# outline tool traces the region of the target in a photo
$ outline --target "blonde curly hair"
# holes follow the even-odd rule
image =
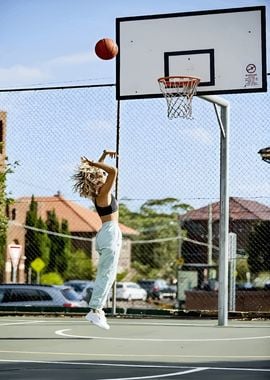
[[[99,190],[103,185],[106,181],[106,172],[99,168],[93,166],[83,159],[81,159],[81,163],[75,172],[72,178],[75,182],[73,187],[74,191],[79,193],[81,197],[90,198],[95,198],[98,194]]]

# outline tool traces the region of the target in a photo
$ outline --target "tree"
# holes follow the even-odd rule
[[[247,280],[247,273],[250,272],[249,266],[248,265],[247,258],[239,258],[236,263],[236,273],[237,271],[236,281],[239,283],[245,283]]]
[[[56,216],[55,210],[48,212],[47,217],[46,223],[48,231],[55,233],[56,234],[50,234],[48,235],[50,240],[50,250],[49,261],[47,269],[47,272],[54,272],[56,269],[56,261],[57,253],[59,250],[59,245],[60,247],[59,241],[59,237],[58,239],[57,233],[59,233],[59,223]]]
[[[61,235],[70,235],[68,227],[68,222],[64,218],[61,223],[58,220],[56,214],[54,210],[48,212],[48,217],[46,223],[48,230],[55,233],[49,234],[50,244],[50,249],[49,262],[47,272],[57,272],[63,275],[66,270],[68,266],[68,254],[70,253],[71,247],[70,239]]]
[[[67,259],[68,264],[67,268],[64,274],[65,281],[66,280],[82,279],[91,280],[95,278],[95,269],[92,263],[92,261],[83,250],[76,250],[78,251],[68,253],[68,261]]]
[[[47,227],[45,222],[43,221],[41,217],[39,217],[36,225],[39,230],[45,231],[45,232],[38,231],[38,232],[35,237],[35,240],[37,245],[37,249],[38,257],[39,257],[44,261],[47,266],[49,262],[50,246],[50,240],[48,235],[46,231]]]
[[[40,256],[40,252],[38,244],[39,239],[38,235],[39,233],[33,229],[29,228],[26,230],[25,239],[25,244],[26,266],[26,270],[28,269],[32,261],[34,261],[36,258]],[[26,220],[25,222],[26,226],[33,227],[37,227],[38,220],[37,207],[37,203],[34,198],[33,194],[31,200],[30,204],[29,209],[26,214]]]
[[[1,279],[1,273],[4,273],[5,254],[6,250],[6,241],[8,225],[8,213],[9,207],[14,201],[9,195],[6,190],[6,181],[9,174],[13,173],[15,168],[20,164],[16,160],[13,164],[6,162],[8,158],[5,158],[5,162],[3,164],[0,168],[0,281]],[[0,147],[3,147],[4,142],[0,142]]]
[[[41,232],[47,229],[45,222],[42,221],[41,217],[38,217],[38,205],[35,199],[33,194],[30,203],[29,209],[26,214],[26,219],[25,223],[28,228],[27,228],[25,236],[25,244],[26,266],[27,271],[31,264],[36,258],[41,258],[45,263],[47,265],[49,261],[50,241],[46,232]],[[33,227],[33,229],[30,228]]]
[[[70,252],[71,248],[71,243],[69,238],[66,238],[62,236],[59,239],[59,250],[57,256],[56,264],[56,268],[58,272],[63,274],[66,270],[68,265],[68,253]],[[64,219],[63,219],[61,223],[61,227],[60,230],[63,235],[70,235],[69,229],[68,226],[68,221]]]
[[[124,205],[120,204],[120,221],[139,231],[141,236],[133,238],[132,253],[132,260],[133,266],[143,277],[160,276],[165,276],[169,277],[175,275],[175,267],[179,244],[179,240],[175,239],[167,240],[165,239],[179,236],[179,212],[191,209],[190,205],[180,203],[179,199],[171,198],[155,199],[149,200],[143,204],[138,212],[132,212]],[[142,244],[136,244],[136,240],[153,240],[153,242]]]
[[[270,271],[270,221],[261,221],[256,223],[253,230],[250,234],[247,248],[248,258],[248,262],[251,273],[255,275],[260,272]]]

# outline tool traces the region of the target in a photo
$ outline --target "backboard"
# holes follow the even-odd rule
[[[157,80],[160,76],[185,75],[199,77],[201,81],[197,91],[198,95],[262,92],[267,91],[266,50],[266,19],[264,6],[224,9],[183,13],[164,14],[121,18],[116,18],[116,39],[119,49],[119,53],[116,60],[116,99],[129,99],[162,97]]]

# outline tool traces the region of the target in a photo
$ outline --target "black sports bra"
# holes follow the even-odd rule
[[[95,198],[95,204],[96,210],[99,216],[103,216],[112,214],[113,213],[118,210],[118,205],[116,200],[114,196],[112,194],[111,197],[111,204],[107,206],[103,207],[98,206]]]

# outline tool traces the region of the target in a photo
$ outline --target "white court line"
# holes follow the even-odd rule
[[[103,337],[93,336],[77,335],[67,334],[66,331],[71,331],[71,329],[62,329],[64,330],[59,330],[55,331],[55,334],[60,336],[77,338],[84,339],[90,339],[109,340],[128,341],[161,342],[202,342],[225,341],[237,341],[248,340],[269,339],[270,337],[270,336],[243,337],[218,338],[203,338],[199,339],[195,338],[189,339],[167,339],[161,338],[163,339],[151,338],[135,338],[113,337]]]
[[[206,367],[204,368],[197,368],[185,371],[178,372],[166,374],[158,375],[154,375],[146,376],[122,378],[106,379],[102,379],[105,380],[136,380],[148,379],[159,378],[168,377],[179,376],[187,374],[196,372],[200,372],[209,369]]]
[[[29,324],[33,324],[33,323],[35,324],[44,322],[45,321],[40,321],[34,320],[36,321],[28,321],[14,322],[4,323],[0,323],[0,327],[5,326],[21,325]]]
[[[5,354],[10,354],[15,355],[13,354],[32,355],[50,355],[55,356],[59,355],[76,357],[74,356],[83,357],[97,357],[124,358],[122,357],[129,358],[167,358],[186,359],[190,358],[203,359],[248,359],[255,360],[253,359],[261,360],[266,359],[270,359],[270,355],[193,355],[195,354],[187,355],[177,355],[169,354],[171,355],[161,354],[122,354],[124,353],[116,354],[101,354],[78,352],[59,352],[53,351],[55,352],[49,351],[28,351],[6,350],[0,350],[0,353]]]
[[[86,363],[80,362],[61,361],[29,360],[4,359],[3,359],[0,359],[0,362],[21,363],[25,363],[48,364],[64,365],[81,366],[91,366],[114,367],[143,368],[166,369],[176,369],[174,368],[183,369],[190,369],[194,370],[195,369],[208,370],[231,371],[246,371],[250,372],[254,371],[265,372],[270,372],[270,369],[251,368],[237,367],[214,367],[210,366],[206,367],[200,367],[173,365],[166,365],[144,364],[135,364],[113,363],[104,363],[90,362]]]
[[[147,322],[139,320],[134,321],[124,318],[114,319],[107,315],[107,319],[111,322],[109,323],[116,326],[118,325],[137,326],[154,326],[183,327],[206,327],[224,328],[228,329],[233,328],[266,328],[264,329],[270,328],[270,324],[259,324],[261,325],[255,324],[230,324],[230,320],[228,326],[220,326],[216,323],[211,322],[206,320],[205,323],[180,322],[165,322],[163,321],[159,322],[155,322],[151,321]],[[53,319],[51,317],[45,320],[38,320],[26,321],[29,323],[39,323],[41,322],[49,324],[65,324],[70,323],[73,325],[77,323],[89,324],[89,322],[84,319],[79,319],[75,320],[74,318],[68,317]],[[13,320],[7,319],[8,323],[17,323],[15,322],[10,322]],[[0,327],[2,318],[0,316]]]
[[[0,359],[0,362],[13,362],[18,363],[16,362],[27,363],[35,363],[40,364],[38,363],[51,364],[62,364],[84,366],[94,366],[117,367],[148,368],[153,368],[158,369],[156,368],[165,369],[192,369],[196,367],[190,366],[171,365],[147,364],[135,364],[113,363],[102,363],[90,362],[84,363],[60,361],[55,361],[33,360],[27,360],[5,359]],[[206,367],[201,367],[204,368]]]
[[[133,380],[138,379],[136,380],[149,379],[156,378],[171,377],[179,375],[179,376],[190,373],[199,372],[203,371],[208,369],[208,367],[203,367],[199,368],[196,368],[178,372],[164,374],[158,375],[143,376],[137,377],[120,378],[108,379],[103,379],[106,380]],[[14,360],[6,360],[0,359],[0,362],[14,362],[42,364],[54,364],[75,365],[80,366],[84,365],[97,366],[103,366],[104,364],[102,363],[73,363],[69,362],[35,361],[23,360],[18,361]],[[139,367],[141,368],[142,366],[134,365],[109,364],[107,363],[104,365],[108,366],[127,367]],[[168,366],[143,366],[144,368],[171,368]],[[185,367],[178,367],[181,368],[187,368]]]
[[[0,353],[6,354],[10,354],[15,355],[13,354],[34,355],[50,355],[55,356],[59,355],[76,357],[74,356],[83,357],[103,357],[124,358],[122,357],[129,358],[161,358],[168,358],[185,359],[190,358],[195,359],[193,358],[200,359],[246,359],[255,360],[270,359],[270,355],[264,356],[266,355],[193,355],[195,354],[188,355],[184,355],[176,354],[178,355],[168,354],[169,355],[163,354],[139,354],[107,353],[98,354],[94,353],[63,352],[31,351],[6,350],[0,350]]]
[[[248,372],[252,371],[259,372],[270,372],[270,369],[251,368],[235,367],[208,367],[209,370],[213,370],[230,371],[248,371]]]
[[[179,323],[180,322],[155,322],[151,321],[147,322],[139,320],[135,321],[129,320],[125,318],[113,319],[107,315],[107,319],[109,320],[112,325],[143,326],[165,326],[172,327],[177,326],[175,327],[183,326],[183,327],[187,326],[194,327],[194,326],[199,327],[219,327],[217,323],[207,323],[208,321],[205,323],[194,323],[186,322],[188,323],[183,322]],[[28,323],[35,323],[42,322],[50,324],[65,324],[69,323],[73,325],[77,323],[79,324],[83,323],[89,325],[89,321],[85,321],[85,318],[75,320],[69,317],[64,319],[59,319],[61,318],[53,319],[52,318],[45,320],[36,320],[28,321]],[[13,323],[11,319],[7,319],[8,323]],[[264,328],[270,327],[270,326],[258,326],[261,327],[266,327]],[[1,324],[1,317],[0,319],[0,326]],[[228,327],[233,327],[232,325]]]

